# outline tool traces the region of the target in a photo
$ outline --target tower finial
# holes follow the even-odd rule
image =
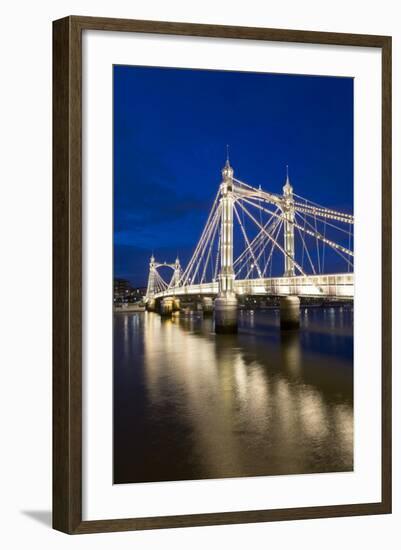
[[[284,193],[288,195],[289,194],[291,194],[293,190],[292,186],[290,182],[289,175],[289,168],[287,163],[286,165],[286,179],[285,184],[283,188]]]
[[[224,166],[222,170],[223,181],[227,180],[232,180],[234,171],[233,170],[230,164],[229,157],[229,146],[227,143],[226,148],[226,161]]]

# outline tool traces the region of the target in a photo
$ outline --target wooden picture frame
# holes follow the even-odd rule
[[[246,523],[391,513],[391,37],[381,36],[194,24],[71,16],[53,22],[53,528],[71,534],[193,526]],[[210,37],[379,48],[382,56],[382,397],[382,499],[378,502],[358,504],[199,514],[192,515],[82,521],[82,234],[82,170],[81,153],[82,99],[81,77],[82,67],[82,32],[87,29],[204,37]]]

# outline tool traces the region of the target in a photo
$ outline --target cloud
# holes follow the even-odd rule
[[[148,246],[155,242],[155,237],[159,240],[170,239],[173,235],[178,242],[185,236],[185,228],[189,220],[191,221],[191,230],[198,222],[200,226],[206,219],[207,213],[210,206],[209,201],[202,200],[192,194],[185,194],[179,193],[173,188],[154,181],[141,185],[135,185],[122,197],[121,191],[115,203],[114,214],[114,243],[129,244],[143,246]]]

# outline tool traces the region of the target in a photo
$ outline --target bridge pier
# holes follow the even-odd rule
[[[238,302],[236,297],[233,293],[232,295],[222,296],[217,297],[214,302],[215,312],[215,332],[218,334],[232,334],[238,332]]]
[[[146,303],[146,307],[145,305],[147,311],[154,312],[156,309],[156,301],[154,298],[150,298]]]
[[[160,307],[160,315],[164,317],[169,316],[171,316],[172,312],[173,312],[174,300],[172,297],[166,297],[161,300]]]
[[[213,314],[213,299],[210,297],[203,297],[202,300],[202,305],[203,315],[206,316],[212,316]]]
[[[173,311],[179,311],[180,309],[180,299],[175,297],[173,299],[173,306],[172,304]]]
[[[284,296],[280,297],[280,328],[285,330],[286,329],[295,329],[299,328],[300,324],[300,297],[292,295],[290,296]]]

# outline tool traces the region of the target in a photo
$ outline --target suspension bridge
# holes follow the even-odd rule
[[[178,257],[174,263],[157,262],[152,254],[150,261],[147,290],[145,301],[148,310],[158,309],[165,316],[180,308],[180,299],[191,297],[200,299],[205,315],[214,311],[216,332],[236,332],[238,300],[248,296],[270,296],[279,298],[281,327],[296,327],[300,323],[300,298],[320,298],[334,300],[353,300],[354,292],[353,257],[353,232],[354,218],[352,214],[327,208],[295,194],[287,171],[287,175],[282,194],[275,194],[252,186],[234,177],[234,172],[228,157],[222,171],[222,179],[200,238],[186,267],[182,268]],[[163,268],[169,268],[172,273],[171,279],[162,276]],[[281,266],[281,274],[274,273],[277,265]]]

